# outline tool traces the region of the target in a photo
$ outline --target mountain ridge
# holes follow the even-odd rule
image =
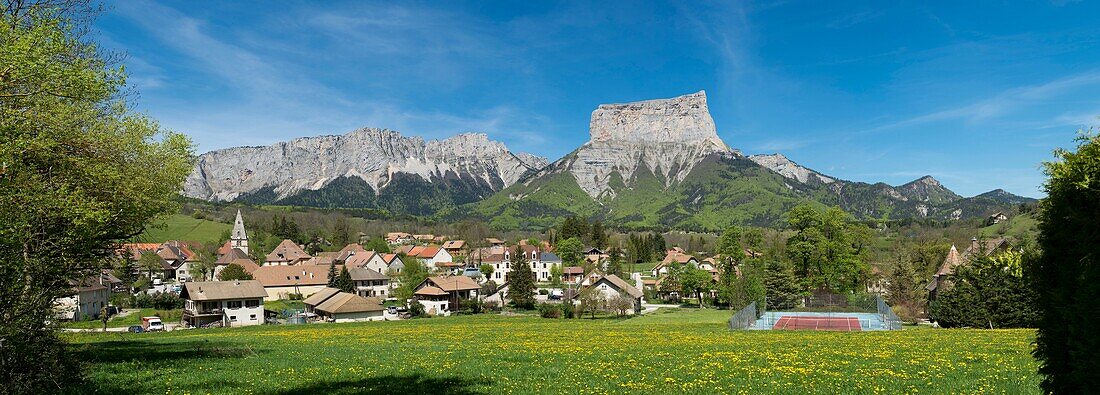
[[[602,219],[611,225],[633,228],[673,227],[714,230],[733,224],[774,224],[791,205],[807,202],[840,206],[859,218],[921,218],[956,219],[976,217],[1007,206],[1035,201],[999,190],[964,199],[929,175],[898,186],[843,180],[803,166],[780,153],[745,156],[722,140],[710,115],[704,90],[679,97],[600,105],[590,114],[589,141],[553,162],[528,153],[516,152],[480,133],[466,133],[432,141],[386,129],[361,128],[342,135],[303,137],[266,146],[228,148],[203,154],[185,185],[184,195],[208,200],[332,207],[380,208],[391,213],[456,218],[473,215],[487,219],[497,228],[535,228],[548,226],[570,214]]]

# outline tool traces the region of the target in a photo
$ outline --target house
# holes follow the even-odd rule
[[[407,252],[408,256],[413,257],[421,261],[426,266],[430,268],[437,267],[436,263],[449,262],[453,262],[453,257],[444,249],[438,246],[415,246]]]
[[[339,252],[319,252],[311,257],[310,259],[303,261],[298,264],[303,265],[315,265],[328,266],[334,264],[343,264],[338,260]]]
[[[154,248],[144,248],[145,246],[137,246],[137,248],[129,249],[131,247],[126,247],[130,252],[132,261],[136,272],[140,274],[144,273],[148,278],[159,278],[163,280],[171,279],[175,277],[176,269],[168,261],[161,257],[156,253],[160,245],[153,243],[135,243],[126,246],[134,246],[138,244],[152,244]],[[147,253],[156,256],[156,267],[145,267],[140,261]]]
[[[545,282],[550,281],[550,273],[553,266],[562,264],[562,259],[555,254],[548,252],[541,251],[538,247],[527,245],[520,245],[520,251],[534,275],[536,281]],[[513,269],[513,256],[514,250],[505,249],[503,253],[485,256],[482,260],[482,264],[488,264],[492,265],[494,270],[491,276],[493,281],[499,284],[507,281],[508,275]]]
[[[69,296],[59,298],[54,300],[55,314],[58,319],[77,321],[99,317],[103,308],[109,304],[111,289],[104,284],[101,276],[91,276],[69,282],[71,287]]]
[[[307,253],[297,244],[290,240],[283,240],[272,252],[266,255],[265,259],[264,266],[275,265],[296,265],[313,257]]]
[[[350,276],[354,283],[357,295],[365,297],[376,297],[385,298],[389,296],[390,284],[390,279],[385,275],[373,269],[362,267],[348,269]]]
[[[191,282],[184,284],[179,297],[185,300],[182,321],[193,327],[199,327],[211,324],[217,324],[234,327],[239,326],[259,325],[264,322],[263,302],[266,294],[264,287],[259,281],[253,280],[233,281]]]
[[[190,268],[190,264],[197,262],[199,258],[198,254],[194,253],[186,243],[174,240],[164,242],[156,251],[158,255],[174,268],[174,272],[173,277],[181,281],[191,281]]]
[[[1011,249],[1011,245],[1005,238],[997,238],[984,240],[980,240],[975,237],[971,239],[971,245],[964,252],[960,254],[955,245],[952,245],[943,263],[934,275],[932,279],[925,287],[928,292],[929,301],[935,300],[938,292],[944,288],[950,286],[950,279],[958,266],[965,264],[972,259],[983,256],[992,256]]]
[[[593,287],[601,293],[605,300],[622,296],[626,296],[634,300],[633,314],[640,314],[642,302],[643,293],[635,287],[615,275],[611,274],[602,276],[594,281],[588,287]],[[573,296],[575,300],[579,295],[579,293]]]
[[[652,269],[652,277],[658,277],[668,273],[669,266],[673,264],[686,264],[694,266],[698,266],[698,260],[690,255],[675,251],[669,251],[665,258]]]
[[[433,276],[427,278],[415,288],[414,296],[425,308],[426,313],[438,315],[449,315],[454,310],[458,309],[461,300],[479,298],[480,285],[472,279],[464,276]]]
[[[129,292],[128,285],[123,283],[123,281],[115,276],[111,271],[105,269],[101,271],[100,278],[101,284],[108,287],[112,293],[124,293]]]
[[[389,264],[384,258],[384,256],[373,251],[365,251],[361,252],[358,252],[341,262],[351,268],[366,268],[374,270],[384,274],[389,268]]]
[[[379,298],[368,298],[358,295],[339,291],[338,289],[326,287],[303,301],[306,311],[317,315],[322,319],[332,322],[354,322],[384,320],[384,309]]]
[[[250,274],[254,273],[260,266],[248,258],[238,258],[223,264],[216,264],[214,270],[214,275],[213,279],[216,280],[220,279],[220,275],[223,270],[230,265],[233,264],[243,267],[244,271]]]
[[[418,242],[422,242],[429,243],[433,242],[435,239],[435,235],[429,234],[420,234],[416,235],[413,235],[413,239]]]
[[[259,267],[246,253],[239,249],[235,248],[230,248],[228,252],[219,256],[215,263],[213,279],[217,279],[222,270],[230,264],[237,264],[242,266],[245,270],[245,271],[250,273],[254,270]]]
[[[254,279],[260,282],[266,292],[265,300],[277,300],[288,299],[293,295],[307,296],[319,291],[327,286],[329,266],[313,265],[300,265],[288,266],[281,265],[277,266],[263,266],[256,269],[251,273]],[[338,265],[336,269],[338,274],[343,267]]]
[[[389,273],[393,273],[393,275],[399,275],[404,268],[404,263],[397,254],[381,254],[383,262],[385,262],[387,266],[387,270],[382,272],[385,274]]]
[[[442,244],[442,248],[453,256],[457,255],[461,255],[462,250],[465,248],[466,242],[463,240],[450,240],[452,241],[447,241]]]
[[[391,232],[386,234],[385,238],[388,244],[394,245],[401,244],[405,244],[413,241],[412,235],[408,233],[402,232]]]
[[[609,259],[609,255],[603,251],[597,248],[591,248],[584,252],[584,259],[594,264],[598,265],[605,260]]]
[[[569,283],[577,283],[584,273],[583,271],[583,267],[579,266],[572,266],[568,267],[563,267],[563,281]]]
[[[486,238],[485,241],[490,247],[498,247],[502,248],[505,247],[506,242],[503,240],[495,238]]]
[[[987,226],[995,225],[1008,220],[1008,216],[1002,212],[996,212],[988,217],[986,221]]]

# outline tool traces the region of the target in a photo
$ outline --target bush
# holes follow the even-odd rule
[[[575,307],[570,300],[565,300],[560,306],[563,318],[569,319],[576,318],[576,312]]]
[[[288,300],[296,301],[298,300],[302,300],[304,299],[303,294],[299,293],[291,293],[287,295]]]
[[[152,298],[152,306],[150,307],[160,310],[168,310],[181,309],[185,302],[175,294],[171,293],[157,293]]]
[[[538,309],[541,317],[546,318],[554,318],[554,319],[562,317],[562,310],[560,306],[555,304],[544,303],[538,305]]]
[[[138,308],[152,308],[154,304],[154,298],[150,295],[144,292],[142,292],[135,295],[132,299],[131,307]]]
[[[1034,327],[1038,320],[1039,314],[1037,302],[1037,295],[1029,286],[1029,279],[1015,274],[1010,270],[1006,270],[1004,263],[992,258],[984,257],[957,268],[950,287],[939,294],[929,307],[929,316],[944,327],[1007,328]]]
[[[416,300],[412,300],[409,304],[408,311],[411,317],[415,318],[422,317],[426,316],[425,308],[420,302]]]
[[[495,301],[487,301],[483,303],[483,307],[486,312],[497,312],[501,311],[501,304]]]
[[[484,304],[481,300],[474,299],[459,300],[459,311],[464,314],[481,314],[484,310]]]
[[[539,295],[545,295],[543,296],[549,295],[549,291],[546,289],[539,289],[538,292]]]

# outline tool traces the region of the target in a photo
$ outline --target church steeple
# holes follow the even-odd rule
[[[240,211],[238,208],[236,215],[234,226],[232,230],[230,242],[232,248],[236,248],[247,254],[248,252],[248,244],[247,235],[245,230],[242,216]]]

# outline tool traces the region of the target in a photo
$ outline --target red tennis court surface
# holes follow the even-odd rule
[[[772,329],[808,330],[847,331],[860,331],[861,327],[858,318],[854,317],[818,317],[796,316],[782,316],[776,323]]]

